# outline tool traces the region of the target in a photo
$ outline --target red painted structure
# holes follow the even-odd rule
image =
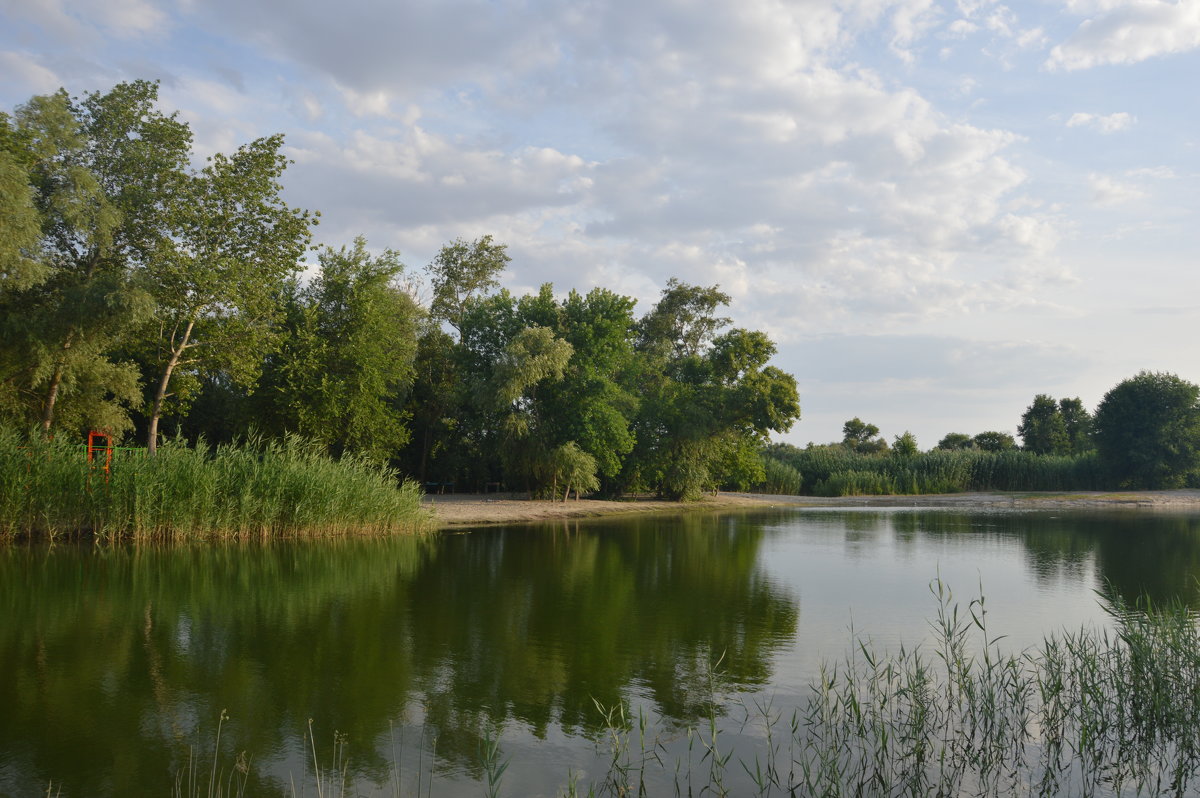
[[[103,457],[103,469],[105,481],[107,482],[111,469],[113,454],[112,434],[104,431],[91,430],[88,434],[87,447],[87,459],[89,463],[95,463],[98,457]]]

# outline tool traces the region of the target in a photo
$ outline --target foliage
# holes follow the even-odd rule
[[[985,431],[974,436],[973,441],[975,447],[985,452],[1002,452],[1014,450],[1018,447],[1015,440],[1009,433],[995,431]]]
[[[351,248],[323,249],[320,256],[318,275],[305,286],[291,280],[284,289],[283,341],[279,351],[268,356],[257,392],[262,418],[270,419],[275,428],[321,442],[335,455],[350,452],[383,460],[408,442],[409,432],[400,398],[406,396],[413,379],[417,324],[422,312],[397,282],[404,269],[397,252],[386,250],[379,256],[369,255],[364,238],[357,238]]]
[[[842,444],[850,450],[860,454],[870,454],[885,451],[888,447],[887,443],[879,434],[878,426],[864,422],[859,417],[854,417],[843,424],[843,439]]]
[[[231,155],[216,154],[199,173],[191,174],[180,184],[178,201],[170,216],[171,240],[162,244],[147,268],[157,303],[154,372],[158,375],[148,420],[147,445],[151,455],[156,450],[158,422],[176,376],[193,379],[206,372],[221,371],[237,384],[251,384],[259,375],[264,357],[277,340],[278,295],[285,279],[296,272],[316,217],[308,212],[288,207],[282,198],[279,180],[289,161],[279,152],[284,141],[278,134],[246,144]]]
[[[205,447],[190,448],[180,441],[168,440],[157,457],[147,457],[143,450],[119,452],[107,477],[98,463],[88,463],[82,447],[55,440],[30,439],[0,426],[0,537],[51,537],[89,533],[105,540],[171,540],[356,534],[416,530],[427,522],[415,484],[400,481],[397,473],[361,458],[346,456],[334,461],[317,448],[292,436],[270,441],[253,440],[237,445],[221,445],[211,455]]]
[[[899,457],[906,458],[914,456],[920,451],[915,437],[911,432],[906,431],[895,437],[892,448],[892,455]]]
[[[1094,421],[1095,439],[1101,460],[1116,482],[1127,487],[1156,489],[1181,487],[1196,479],[1200,463],[1200,387],[1169,373],[1143,371],[1133,377],[1125,380],[1106,393],[1097,409]]]
[[[463,319],[471,303],[499,285],[497,278],[511,260],[507,254],[505,245],[494,243],[490,234],[468,243],[461,238],[443,247],[427,269],[431,279],[433,294],[430,310],[432,318],[445,321],[461,334]]]
[[[963,433],[947,433],[938,443],[936,448],[940,450],[950,450],[950,451],[971,449],[975,447],[975,443],[971,436]]]
[[[37,245],[25,244],[25,275],[11,286],[22,290],[0,293],[0,323],[4,328],[4,346],[0,348],[0,376],[8,418],[24,423],[38,422],[47,434],[57,425],[71,431],[96,426],[120,432],[132,427],[127,413],[140,399],[136,367],[116,357],[136,326],[148,317],[153,305],[140,276],[168,235],[167,215],[186,162],[191,136],[188,126],[155,110],[157,84],[138,81],[73,100],[64,92],[32,98],[17,109],[12,126],[3,137],[9,155],[23,165],[39,229]]]
[[[812,446],[802,449],[786,444],[774,444],[763,450],[766,455],[789,465],[802,475],[806,492],[829,496],[857,495],[932,494],[974,491],[1027,491],[1092,490],[1105,488],[1106,483],[1095,454],[1076,456],[1046,456],[1015,450],[999,452],[936,449],[906,457],[858,454],[840,445]]]
[[[1022,437],[1024,449],[1039,454],[1064,454],[1069,448],[1068,436],[1065,423],[1057,403],[1053,397],[1045,394],[1039,394],[1025,411],[1018,426],[1018,434]]]
[[[1094,450],[1093,431],[1093,420],[1091,415],[1084,407],[1081,400],[1077,398],[1064,398],[1059,401],[1059,410],[1063,420],[1067,435],[1067,450],[1063,453],[1074,454],[1082,454]]]
[[[774,457],[764,454],[762,459],[764,478],[760,489],[763,493],[779,495],[799,495],[803,484],[803,479],[799,471],[790,465]]]

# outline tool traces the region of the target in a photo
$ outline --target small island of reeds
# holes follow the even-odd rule
[[[293,436],[267,440],[252,438],[211,448],[167,440],[152,457],[140,450],[117,451],[110,464],[89,460],[83,446],[0,429],[0,536],[6,540],[88,535],[100,540],[171,541],[396,533],[417,531],[428,525],[428,514],[421,509],[419,488],[382,464],[351,455],[337,459]]]

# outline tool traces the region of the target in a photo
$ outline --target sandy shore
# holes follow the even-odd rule
[[[531,522],[557,519],[625,515],[639,513],[668,513],[745,510],[773,507],[950,507],[996,509],[1108,508],[1112,509],[1200,511],[1200,490],[1174,490],[1168,491],[1047,493],[972,493],[939,495],[829,498],[732,493],[721,493],[698,502],[684,504],[653,499],[612,501],[587,499],[567,502],[531,501],[518,494],[452,494],[427,496],[422,503],[433,511],[439,528]]]

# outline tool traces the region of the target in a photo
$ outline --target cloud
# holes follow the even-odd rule
[[[1129,129],[1137,122],[1137,118],[1126,112],[1119,112],[1107,115],[1100,115],[1082,112],[1075,112],[1066,122],[1066,127],[1089,127],[1097,130],[1102,133],[1108,134]]]
[[[32,56],[24,52],[5,51],[0,53],[0,69],[12,83],[21,86],[25,94],[30,95],[51,93],[63,85],[57,74],[41,64]]]
[[[114,36],[127,40],[162,34],[168,30],[170,18],[155,2],[144,0],[73,0],[69,4],[59,0],[40,0],[36,2],[22,2],[18,0],[0,0],[0,8],[6,18],[26,20],[33,23],[46,33],[64,42],[77,44],[97,41],[103,36]]]
[[[1121,204],[1146,197],[1146,192],[1132,185],[1119,182],[1111,177],[1093,173],[1088,177],[1088,183],[1092,193],[1092,199],[1097,205],[1110,206]]]
[[[1132,64],[1158,56],[1184,52],[1200,47],[1200,0],[1178,0],[1174,3],[1163,0],[1127,0],[1123,2],[1103,2],[1087,9],[1100,15],[1085,20],[1067,41],[1053,48],[1045,66],[1051,69],[1077,70],[1108,64]]]

